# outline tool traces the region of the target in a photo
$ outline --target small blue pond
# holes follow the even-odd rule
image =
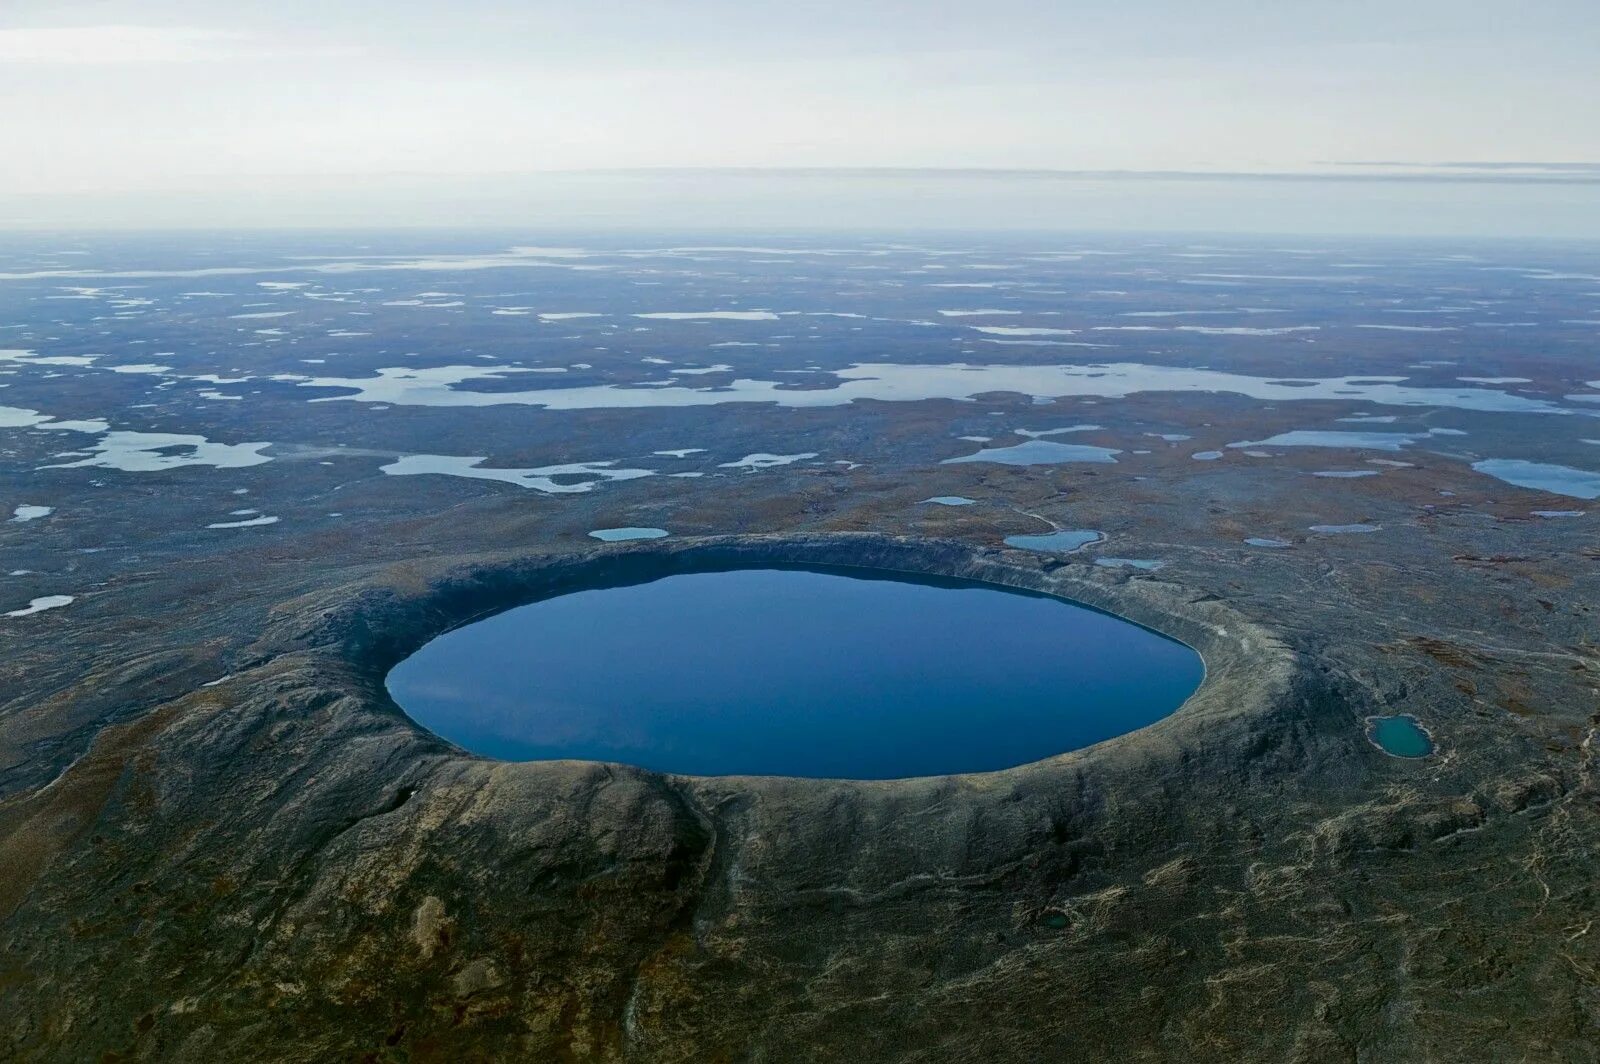
[[[1204,668],[1193,649],[1116,617],[1041,595],[973,583],[838,571],[769,569],[679,574],[629,586],[583,589],[505,612],[440,636],[396,667],[387,678],[391,695],[419,724],[473,752],[507,760],[593,759],[693,775],[751,774],[843,778],[892,778],[993,770],[1027,763],[1137,730],[1174,712],[1199,684]]]
[[[1434,745],[1428,734],[1418,723],[1415,718],[1409,715],[1368,718],[1368,737],[1389,755],[1405,758],[1424,758],[1433,751]]]

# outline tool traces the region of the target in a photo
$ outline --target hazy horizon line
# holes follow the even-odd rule
[[[0,230],[56,230],[493,228],[499,226],[626,229],[915,229],[1319,233],[1421,236],[1600,237],[1600,168],[1577,164],[1542,170],[1509,162],[1493,170],[1452,163],[1421,172],[1380,164],[1352,164],[1310,171],[1164,170],[949,167],[623,167],[455,172],[425,170],[305,175],[259,173],[164,175],[185,187],[62,187],[0,193]]]
[[[224,175],[195,175],[188,184],[132,189],[100,188],[93,192],[132,195],[169,192],[239,181],[259,180],[325,182],[419,179],[442,181],[499,180],[550,177],[655,177],[692,176],[801,178],[814,177],[1089,180],[1251,181],[1393,183],[1600,185],[1600,162],[1512,161],[1479,162],[1331,161],[1318,164],[1332,169],[1287,170],[1086,168],[975,166],[691,166],[563,167],[477,171],[419,170],[294,172],[262,171]],[[0,192],[0,200],[81,195],[87,190]]]
[[[964,177],[1089,179],[1357,181],[1427,181],[1526,184],[1530,183],[1600,184],[1600,163],[1574,162],[1446,162],[1434,163],[1340,161],[1320,165],[1336,167],[1410,167],[1414,169],[1234,170],[1098,168],[857,166],[656,166],[557,168],[468,174],[396,171],[384,176],[468,177],[562,175],[624,176],[629,175],[807,176]]]

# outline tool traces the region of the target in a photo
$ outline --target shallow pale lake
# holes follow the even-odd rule
[[[620,762],[679,774],[889,778],[996,770],[1083,747],[1139,728],[1174,712],[1203,678],[1202,661],[1189,647],[1110,615],[1045,596],[973,583],[839,571],[767,569],[680,574],[630,586],[576,591],[502,613],[440,636],[396,667],[387,678],[391,695],[416,722],[470,751],[508,761],[568,758]]]

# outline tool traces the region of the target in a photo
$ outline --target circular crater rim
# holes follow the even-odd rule
[[[1152,745],[1141,740],[1197,725],[1195,709],[1204,707],[1209,717],[1237,717],[1267,709],[1273,699],[1219,691],[1214,659],[1259,666],[1276,657],[1286,667],[1291,656],[1281,644],[1218,601],[1198,599],[1193,591],[1168,581],[1042,561],[1031,553],[983,547],[955,541],[861,533],[685,537],[602,546],[545,555],[513,554],[446,561],[425,587],[380,596],[383,606],[357,605],[350,622],[364,637],[345,640],[346,655],[357,668],[374,709],[396,718],[438,748],[464,760],[530,770],[557,764],[601,765],[664,779],[891,785],[915,780],[995,777],[1110,754],[1121,749]],[[1196,655],[1202,672],[1196,687],[1173,711],[1147,724],[1091,744],[1003,768],[886,778],[735,774],[703,775],[657,770],[619,762],[578,759],[504,760],[465,749],[413,719],[390,695],[385,680],[396,665],[439,636],[504,612],[580,590],[634,586],[674,575],[753,569],[790,569],[869,578],[939,580],[992,586],[995,590],[1030,592],[1103,614],[1185,646]]]

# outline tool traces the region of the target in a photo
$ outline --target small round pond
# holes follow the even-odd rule
[[[1204,673],[1200,657],[1185,645],[1111,615],[1039,594],[976,583],[875,572],[776,568],[675,574],[645,583],[573,591],[477,621],[436,638],[392,670],[386,682],[393,697],[418,723],[473,752],[506,760],[591,759],[691,775],[777,775],[834,778],[896,778],[994,770],[1034,761],[1130,732],[1174,712],[1197,687]]]

